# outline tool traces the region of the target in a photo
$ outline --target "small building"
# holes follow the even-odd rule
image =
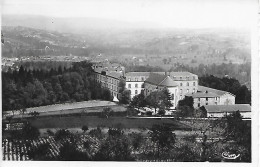
[[[186,96],[188,96],[193,97],[194,101],[194,108],[198,108],[202,106],[213,105],[234,105],[235,103],[235,95],[232,94],[228,92],[202,86],[198,86],[198,91],[194,93],[186,94]]]
[[[207,112],[207,117],[216,117],[214,118],[224,117],[233,113],[237,111],[239,111],[243,118],[247,119],[251,119],[251,106],[248,104],[236,104],[232,105],[210,105],[204,106]]]
[[[168,89],[171,96],[172,109],[176,108],[176,107],[178,103],[178,84],[174,81],[173,80],[170,76],[166,75],[162,75],[154,73],[150,73],[149,77],[144,81],[144,94],[145,96],[149,96],[153,91],[160,91],[166,88]]]

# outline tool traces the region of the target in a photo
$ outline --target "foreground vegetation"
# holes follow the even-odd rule
[[[145,133],[138,132],[126,133],[125,128],[121,126],[108,128],[105,132],[101,126],[89,130],[88,125],[82,124],[82,133],[73,133],[65,129],[60,129],[55,132],[51,130],[47,131],[48,137],[40,137],[38,129],[26,122],[21,130],[12,131],[10,137],[4,137],[3,142],[3,160],[67,160],[104,161],[170,161],[185,162],[190,161],[194,162],[203,161],[210,161],[214,162],[223,161],[228,161],[251,162],[251,138],[250,125],[243,121],[239,112],[238,112],[223,119],[205,123],[201,122],[194,127],[195,133],[190,133],[190,135],[181,137],[177,135],[175,127],[167,124],[155,124],[149,127]],[[212,132],[218,133],[218,137],[213,139]],[[223,157],[223,153],[231,157]],[[232,159],[233,155],[239,156]]]

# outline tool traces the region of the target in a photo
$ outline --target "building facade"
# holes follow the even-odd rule
[[[198,91],[198,76],[189,72],[168,72],[167,74],[178,84],[179,88],[179,98],[180,100],[184,98],[186,94],[195,93]]]
[[[198,91],[195,93],[186,94],[186,96],[193,97],[194,101],[194,108],[198,108],[202,106],[213,105],[234,105],[235,103],[235,95],[232,94],[228,92],[215,89],[202,86],[198,86]]]
[[[129,72],[125,74],[126,85],[126,89],[130,90],[131,94],[131,99],[136,95],[140,94],[144,88],[144,81],[149,77],[150,73],[151,72]]]
[[[125,68],[119,64],[115,63],[110,63],[110,62],[106,60],[102,62],[97,62],[93,63],[92,67],[94,71],[94,80],[98,83],[100,83],[101,87],[106,88],[108,88],[111,93],[112,96],[114,101],[118,101],[119,93],[119,84],[120,80],[125,80],[124,74],[125,72]]]
[[[246,119],[250,119],[251,117],[251,106],[248,104],[235,104],[233,105],[211,105],[205,106],[205,108],[207,112],[207,117],[212,117],[216,118],[225,117],[237,111],[239,111],[242,117]]]

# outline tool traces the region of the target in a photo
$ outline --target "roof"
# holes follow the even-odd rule
[[[216,94],[211,92],[206,92],[208,93],[204,92],[195,92],[197,93],[190,94],[186,94],[186,96],[192,96],[194,98],[203,98],[207,97],[212,98],[218,97],[220,96]]]
[[[154,73],[150,73],[149,77],[144,81],[146,82],[157,85],[163,81],[166,77],[166,75],[162,75]]]
[[[102,69],[104,68],[97,68],[95,69],[94,70],[94,71],[100,74],[101,74],[102,71],[106,72],[106,76],[109,76],[114,78],[118,78],[118,79],[122,76],[124,75],[120,72],[116,71],[107,71]]]
[[[149,76],[151,72],[127,72],[125,75],[126,77],[131,76],[131,77],[140,76]]]
[[[207,112],[211,113],[220,112],[230,112],[241,111],[245,112],[245,111],[247,112],[251,112],[251,106],[248,104],[235,104],[233,105],[206,105],[204,106],[207,111]]]
[[[169,72],[169,73],[171,77],[174,76],[185,76],[183,77],[188,76],[198,76],[195,74],[193,74],[189,72]]]
[[[168,75],[159,85],[162,86],[173,87],[178,86],[178,84],[172,80]]]
[[[122,75],[123,74],[119,72],[115,72],[113,71],[106,74],[106,75],[111,77],[119,79]]]
[[[173,81],[169,76],[157,74],[158,73],[151,73],[149,76],[149,78],[145,80],[145,82],[153,84],[159,86],[174,87],[179,85]]]
[[[232,94],[230,95],[236,96],[234,95],[229,92],[215,89],[203,86],[198,86],[198,92],[206,92],[206,91],[217,94],[217,95],[221,96],[227,93]]]

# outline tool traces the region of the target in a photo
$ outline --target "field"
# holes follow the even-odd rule
[[[54,114],[54,112],[59,112],[59,114],[64,113],[64,114],[68,113],[67,114],[72,112],[73,113],[77,112],[79,110],[81,111],[85,109],[90,108],[107,107],[118,106],[116,103],[108,101],[105,101],[94,100],[90,101],[86,101],[70,103],[58,104],[37,107],[29,108],[26,109],[26,113],[29,113],[35,111],[40,113],[45,113],[49,112],[50,114]],[[16,110],[18,111],[14,111],[14,113],[11,111],[6,111],[5,110],[4,115],[13,115],[11,114],[17,115],[21,114],[20,111]],[[96,111],[95,108],[94,110]],[[41,115],[43,114],[39,114]]]
[[[47,128],[80,128],[84,125],[88,125],[89,127],[94,128],[98,126],[107,127],[116,127],[120,126],[120,127],[129,129],[130,128],[148,128],[152,127],[153,124],[166,124],[172,127],[177,130],[178,129],[189,129],[191,128],[187,126],[176,121],[172,119],[130,119],[123,117],[116,117],[102,118],[94,116],[85,116],[81,117],[75,116],[72,116],[68,117],[54,117],[56,118],[48,117],[44,117],[30,120],[31,124],[36,127],[40,129]]]

